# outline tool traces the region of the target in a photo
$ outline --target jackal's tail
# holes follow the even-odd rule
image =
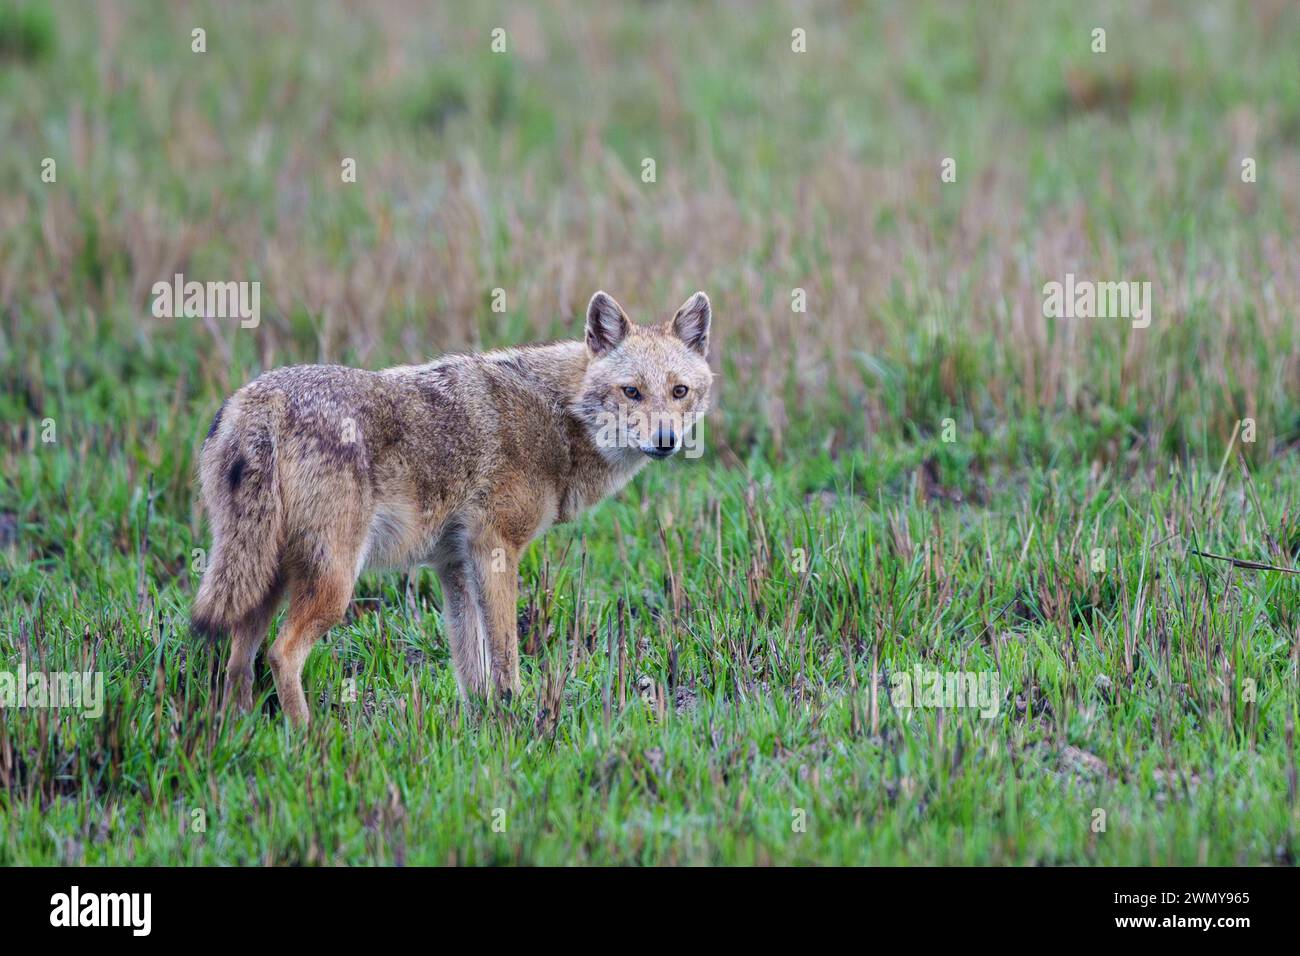
[[[276,587],[284,545],[283,506],[276,468],[276,448],[273,432],[266,423],[241,421],[237,411],[222,406],[204,443],[199,466],[202,496],[213,531],[212,549],[190,615],[194,631],[216,639],[266,601]]]

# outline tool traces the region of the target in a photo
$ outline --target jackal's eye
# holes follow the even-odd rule
[[[672,396],[676,399],[681,399],[685,397],[688,392],[688,387],[679,383],[672,389]]]
[[[624,394],[631,400],[638,400],[641,398],[641,394],[638,388],[631,386],[624,386],[623,389]]]

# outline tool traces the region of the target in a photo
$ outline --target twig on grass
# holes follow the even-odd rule
[[[1294,569],[1266,563],[1253,561],[1201,551],[1194,548],[1188,548],[1188,553],[1229,563],[1236,567],[1251,570],[1257,570],[1276,571],[1291,574],[1300,574],[1300,569]]]

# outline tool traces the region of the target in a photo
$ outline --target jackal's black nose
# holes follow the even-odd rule
[[[677,435],[670,429],[661,428],[655,433],[653,445],[642,450],[648,455],[658,459],[665,458],[673,454],[677,449]]]

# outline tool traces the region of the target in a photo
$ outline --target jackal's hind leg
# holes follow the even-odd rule
[[[283,592],[283,583],[277,582],[262,604],[231,628],[231,647],[225,674],[225,696],[222,709],[228,709],[233,705],[245,713],[252,710],[253,665],[257,652],[267,635],[270,622],[280,602]]]
[[[323,573],[295,577],[291,583],[290,609],[284,626],[268,655],[281,707],[290,723],[296,725],[306,725],[310,717],[301,678],[304,665],[313,646],[334,625],[342,621],[351,598],[354,582],[355,558],[350,558],[347,563],[338,563]]]

